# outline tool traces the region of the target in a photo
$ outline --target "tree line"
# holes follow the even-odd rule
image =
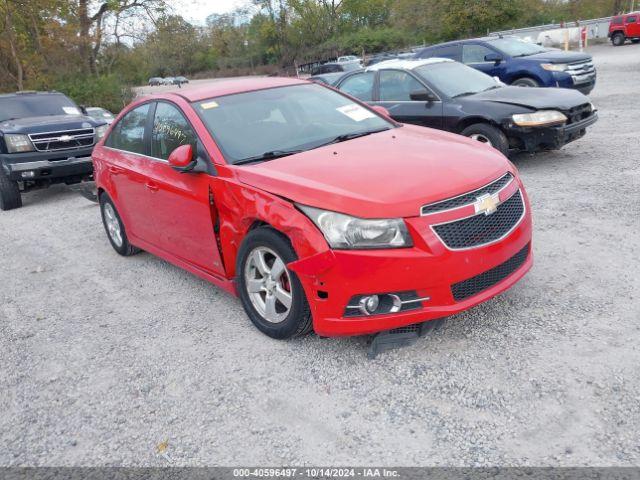
[[[144,83],[151,76],[184,75],[227,75],[252,73],[292,73],[294,65],[334,57],[341,54],[369,54],[458,38],[485,34],[490,31],[547,23],[608,16],[629,8],[629,0],[247,0],[245,6],[226,14],[209,16],[204,25],[194,25],[185,20],[167,0],[0,0],[0,91],[32,89],[60,89],[82,103],[99,104],[118,111],[131,96],[127,86]]]

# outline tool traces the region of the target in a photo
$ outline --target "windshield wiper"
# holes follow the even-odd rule
[[[265,152],[262,154],[246,158],[233,162],[234,165],[240,165],[276,159],[296,154],[302,152],[303,150],[298,149],[294,150],[277,150]]]
[[[389,127],[379,129],[366,131],[353,133],[339,135],[335,137],[331,140],[318,146],[317,148],[323,146],[339,143],[361,137],[389,130]]]
[[[471,95],[478,93],[479,92],[473,91],[467,91],[469,92],[464,92],[456,95],[451,98],[454,98]]]

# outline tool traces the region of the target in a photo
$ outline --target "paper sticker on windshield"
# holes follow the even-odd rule
[[[213,101],[208,101],[210,102],[203,103],[201,104],[201,108],[205,110],[218,107],[219,105],[217,102]]]
[[[337,108],[337,111],[347,116],[353,120],[359,122],[371,118],[375,118],[375,114],[359,105],[355,104],[351,104],[341,107]]]
[[[80,112],[77,108],[73,107],[62,107],[65,114],[72,115],[79,115],[80,113]]]

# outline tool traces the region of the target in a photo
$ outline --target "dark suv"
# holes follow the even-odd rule
[[[555,87],[575,89],[586,95],[592,91],[596,82],[596,71],[591,56],[585,53],[550,50],[514,37],[495,37],[489,37],[456,41],[427,47],[417,52],[416,58],[421,59],[436,57],[447,58],[458,61],[492,76],[497,77],[506,84],[525,87]]]
[[[93,171],[91,156],[94,144],[105,134],[108,126],[104,120],[97,120],[86,115],[72,100],[59,92],[19,92],[17,93],[0,95],[0,210],[9,210],[22,206],[21,194],[32,189],[46,187],[55,183],[74,184],[91,178]]]

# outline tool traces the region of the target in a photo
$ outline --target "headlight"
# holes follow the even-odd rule
[[[316,225],[320,229],[330,246],[335,249],[378,249],[411,247],[413,243],[403,219],[362,219],[339,213],[306,206],[297,205]]]
[[[19,134],[5,134],[4,138],[7,148],[8,153],[29,152],[35,150],[32,143],[27,135]]]
[[[105,124],[106,125],[102,125],[95,128],[95,133],[96,141],[100,140],[106,133],[109,127],[109,125]]]
[[[533,113],[523,114],[516,114],[512,116],[513,121],[516,125],[528,127],[558,124],[566,122],[567,118],[563,113],[553,110],[541,110]]]
[[[567,64],[541,64],[541,67],[546,70],[549,71],[559,72],[563,72],[567,70],[568,66]]]

